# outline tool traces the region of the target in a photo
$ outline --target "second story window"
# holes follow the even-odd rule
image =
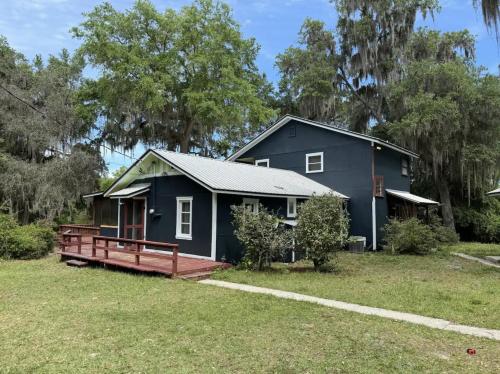
[[[323,172],[323,152],[317,152],[319,153],[314,153],[306,154],[306,173],[316,173]]]
[[[374,196],[377,197],[384,197],[384,177],[382,176],[374,176],[374,187],[373,185],[374,191]]]
[[[269,159],[262,159],[258,160],[255,160],[255,164],[256,166],[269,167]]]
[[[401,174],[404,176],[408,176],[409,174],[409,163],[407,158],[406,157],[402,157],[404,158],[401,158]]]

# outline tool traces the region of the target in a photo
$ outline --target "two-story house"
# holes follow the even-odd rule
[[[366,237],[368,246],[375,248],[380,239],[380,229],[390,216],[414,215],[418,206],[438,203],[410,194],[410,161],[418,155],[407,150],[379,139],[292,116],[285,116],[225,161],[161,150],[148,150],[112,185],[105,191],[84,196],[92,202],[94,224],[101,226],[101,234],[116,237],[178,243],[182,256],[235,262],[241,258],[243,250],[234,235],[230,206],[244,204],[256,211],[259,203],[276,212],[290,223],[296,218],[298,204],[316,194],[333,193],[346,200],[351,218],[351,234]]]

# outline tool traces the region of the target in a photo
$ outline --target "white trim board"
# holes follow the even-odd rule
[[[376,143],[399,152],[415,158],[419,158],[418,154],[417,154],[397,145],[390,143],[378,138],[339,128],[322,123],[290,115],[285,115],[273,125],[256,137],[243,147],[227,158],[230,161],[235,161],[240,156],[285,125],[292,120],[296,120],[303,123],[335,132],[346,135]]]

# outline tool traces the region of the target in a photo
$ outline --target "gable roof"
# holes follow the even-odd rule
[[[281,169],[263,167],[185,154],[161,150],[154,150],[158,155],[173,167],[206,187],[214,192],[239,193],[266,195],[309,197],[315,194],[332,193],[343,198],[348,197],[334,191],[330,188],[292,171]]]
[[[262,167],[246,164],[220,160],[198,156],[162,150],[149,150],[135,163],[105,192],[104,196],[112,196],[114,187],[119,185],[121,179],[142,160],[153,154],[171,167],[213,192],[233,194],[261,196],[298,197],[306,198],[316,194],[332,193],[347,200],[348,197],[297,173],[288,170]]]
[[[335,126],[291,115],[285,115],[275,123],[248,143],[243,147],[227,158],[227,160],[234,161],[243,154],[292,120],[296,120],[302,123],[321,128],[331,131],[379,144],[396,151],[414,158],[419,158],[418,154],[399,146],[376,137],[371,136],[340,128]]]

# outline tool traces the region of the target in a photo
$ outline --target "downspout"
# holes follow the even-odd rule
[[[377,250],[377,230],[376,213],[376,209],[375,186],[375,147],[373,142],[371,142],[372,150],[371,170],[372,182],[372,247],[374,251]]]

